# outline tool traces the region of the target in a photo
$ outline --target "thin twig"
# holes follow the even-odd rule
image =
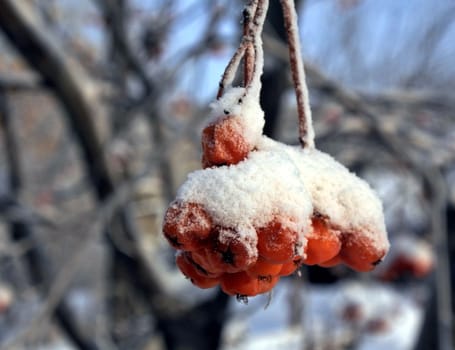
[[[254,93],[257,94],[258,99],[261,85],[261,81],[260,80],[263,70],[264,57],[263,52],[262,38],[261,37],[266,16],[269,4],[269,0],[259,0],[257,7],[256,12],[251,25],[249,35],[250,40],[252,40],[255,52],[255,58],[254,62],[252,78],[250,83],[247,87],[250,91],[254,86]]]
[[[247,44],[244,59],[244,73],[243,82],[245,87],[249,85],[251,81],[254,68],[255,52],[254,48],[251,44]],[[243,12],[243,37],[249,36],[249,30],[251,21],[256,11],[257,5],[258,0],[252,0],[245,8]]]
[[[233,56],[229,62],[222,76],[217,94],[217,100],[223,95],[225,87],[231,84],[234,78],[239,65],[241,60],[245,54],[246,49],[247,45],[246,43],[242,42],[235,52]]]
[[[299,39],[297,15],[293,0],[280,0],[282,6],[285,26],[288,42],[290,64],[297,102],[297,107],[299,122],[299,140],[302,147],[314,148],[314,131],[312,123],[311,108],[310,110],[308,89],[306,83]]]
[[[225,88],[233,82],[241,60],[244,58],[244,84],[246,87],[251,80],[252,76],[254,53],[251,43],[250,33],[251,19],[254,18],[259,0],[251,0],[248,5],[244,8],[243,15],[243,34],[241,42],[225,69],[219,84],[219,89],[217,95],[217,100],[223,95]]]

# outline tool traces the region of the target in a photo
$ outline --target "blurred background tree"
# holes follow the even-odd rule
[[[4,0],[0,5],[0,228],[0,347],[5,349],[61,346],[84,349],[228,349],[251,343],[260,348],[265,326],[249,333],[239,326],[242,316],[255,314],[256,303],[240,309],[220,291],[198,291],[173,268],[173,253],[161,239],[161,221],[164,210],[188,172],[200,167],[199,135],[222,72],[240,38],[243,1],[177,0],[145,1],[131,0]],[[348,335],[323,337],[313,324],[309,301],[313,292],[333,298],[352,279],[366,288],[391,290],[398,301],[412,299],[423,327],[417,322],[406,345],[394,348],[452,349],[452,293],[454,280],[455,178],[455,101],[452,95],[455,79],[455,8],[452,1],[296,0],[300,15],[302,42],[317,136],[317,145],[366,178],[378,191],[383,201],[393,250],[378,273],[363,276],[342,268],[332,269],[304,268],[301,276],[288,279],[264,315],[286,316],[284,334],[292,328],[300,335],[295,348],[374,348],[366,333],[398,326],[395,318],[378,314],[358,326],[364,304],[347,299],[340,302],[344,311],[332,317],[342,317]],[[297,143],[297,122],[279,1],[271,1],[264,36],[266,61],[261,98],[266,117],[265,134],[288,143]],[[402,256],[412,257],[411,267],[394,264]],[[422,266],[437,266],[431,274],[415,273]],[[329,294],[316,288],[319,283],[330,284]],[[334,327],[327,321],[320,328],[326,332]]]

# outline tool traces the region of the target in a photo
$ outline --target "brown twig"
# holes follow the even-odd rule
[[[260,78],[262,74],[263,68],[263,54],[262,39],[261,37],[264,23],[269,4],[269,0],[259,0],[254,17],[252,23],[249,28],[249,33],[248,37],[252,42],[254,49],[255,53],[253,69],[252,76],[251,80],[247,88],[255,87],[260,87]],[[255,92],[259,94],[259,88]]]
[[[297,16],[293,0],[280,0],[283,10],[284,22],[287,35],[288,43],[290,64],[297,102],[297,107],[299,122],[299,140],[303,148],[307,147],[314,148],[314,132],[312,124],[311,110],[309,104],[308,90],[305,79],[305,75],[301,55],[299,40]]]
[[[219,88],[217,95],[218,100],[222,95],[226,86],[232,83],[239,66],[241,59],[244,58],[244,83],[245,87],[250,86],[255,79],[258,70],[256,66],[259,58],[258,55],[258,50],[262,50],[262,47],[258,49],[257,41],[258,35],[261,35],[265,14],[268,7],[268,0],[252,0],[245,8],[243,12],[244,19],[243,36],[240,44],[227,66],[220,81]]]
[[[245,54],[246,47],[246,43],[242,42],[235,52],[233,56],[229,62],[222,76],[217,94],[217,100],[223,95],[225,87],[230,84],[231,84],[233,80],[241,60]]]
[[[253,45],[247,43],[246,47],[244,59],[244,71],[243,82],[245,87],[249,85],[251,81],[254,68],[255,52]],[[243,16],[243,37],[248,37],[250,28],[251,21],[256,11],[257,5],[257,0],[252,0],[244,9],[242,14]]]

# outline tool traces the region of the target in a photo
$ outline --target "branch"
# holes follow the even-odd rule
[[[155,89],[138,57],[134,54],[128,42],[125,27],[124,15],[126,7],[126,1],[115,1],[111,0],[103,1],[95,1],[99,6],[103,14],[106,25],[110,30],[112,45],[121,56],[124,62],[129,69],[134,72],[141,82],[144,89],[143,94],[144,98],[152,94]]]
[[[251,83],[254,67],[254,63],[255,55],[254,48],[250,43],[246,47],[244,61],[244,72],[243,81],[245,88]],[[258,0],[251,0],[248,5],[244,9],[242,14],[243,18],[243,37],[248,36],[252,20],[254,16],[258,4]]]
[[[94,107],[101,103],[97,98],[97,86],[85,73],[82,67],[60,50],[56,42],[43,28],[29,3],[21,1],[5,0],[2,4],[2,9],[0,13],[0,27],[13,44],[22,54],[29,64],[39,72],[44,80],[53,90],[67,111],[71,125],[80,143],[90,177],[100,197],[105,197],[112,191],[113,185],[108,173],[108,169],[102,151],[101,142],[96,134],[95,121],[99,116]]]
[[[0,346],[3,350],[11,349],[22,342],[46,321],[59,306],[68,288],[73,281],[75,275],[83,264],[86,250],[91,244],[99,240],[101,234],[119,208],[127,202],[133,192],[133,186],[140,178],[139,176],[135,181],[129,182],[118,188],[115,194],[107,200],[101,208],[95,221],[88,231],[87,236],[80,240],[80,244],[73,249],[73,255],[68,258],[65,263],[58,272],[47,294],[46,298],[39,309],[30,320],[29,323],[22,328],[20,333]],[[94,349],[98,347],[82,346],[82,349]]]
[[[259,87],[261,74],[263,69],[263,51],[261,37],[263,27],[268,7],[269,0],[252,0],[246,7],[243,12],[244,20],[243,34],[241,42],[227,66],[220,81],[217,96],[217,100],[221,97],[226,86],[231,84],[234,79],[241,59],[244,58],[244,84],[247,89],[253,86]],[[259,89],[254,92],[259,94]]]
[[[10,224],[10,228],[12,240],[16,242],[20,242],[26,240],[31,244],[25,254],[25,258],[28,275],[28,280],[34,285],[42,285],[46,288],[49,278],[48,260],[35,236],[29,221],[24,217],[20,216]],[[22,172],[20,164],[19,154],[16,135],[12,122],[6,98],[0,90],[0,119],[4,128],[5,142],[5,148],[9,165],[9,179],[11,191],[15,201],[20,197],[22,189]],[[74,322],[68,309],[64,303],[59,303],[56,307],[55,314],[60,324],[73,342],[79,349],[96,350],[97,346],[89,339],[86,338]],[[43,295],[48,291],[44,290]],[[8,203],[14,205],[15,203]]]
[[[44,86],[43,82],[36,76],[32,74],[22,73],[7,73],[9,74],[2,73],[0,76],[0,89],[2,89],[9,92],[14,91],[33,90],[43,88]]]
[[[293,0],[280,0],[282,5],[285,25],[288,41],[290,65],[291,69],[293,82],[296,95],[298,116],[299,120],[299,139],[303,148],[307,147],[314,148],[314,132],[312,123],[311,108],[310,110],[308,89],[306,84],[305,75],[301,53],[299,38],[297,14]]]

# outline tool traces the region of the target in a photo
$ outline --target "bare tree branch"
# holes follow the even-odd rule
[[[108,169],[102,151],[101,143],[96,133],[94,122],[98,116],[96,108],[101,103],[97,98],[97,88],[93,81],[87,76],[79,65],[59,50],[57,43],[43,28],[29,3],[6,0],[2,4],[2,11],[0,11],[0,26],[16,48],[20,51],[29,64],[39,72],[44,80],[53,90],[59,98],[69,115],[72,127],[81,143],[82,152],[88,166],[88,172],[94,185],[100,197],[105,197],[112,191],[113,185],[109,177]]]
[[[43,88],[44,86],[40,80],[37,76],[31,74],[17,73],[7,73],[9,74],[2,73],[0,76],[0,89],[11,92],[12,91],[23,91],[39,89]]]

